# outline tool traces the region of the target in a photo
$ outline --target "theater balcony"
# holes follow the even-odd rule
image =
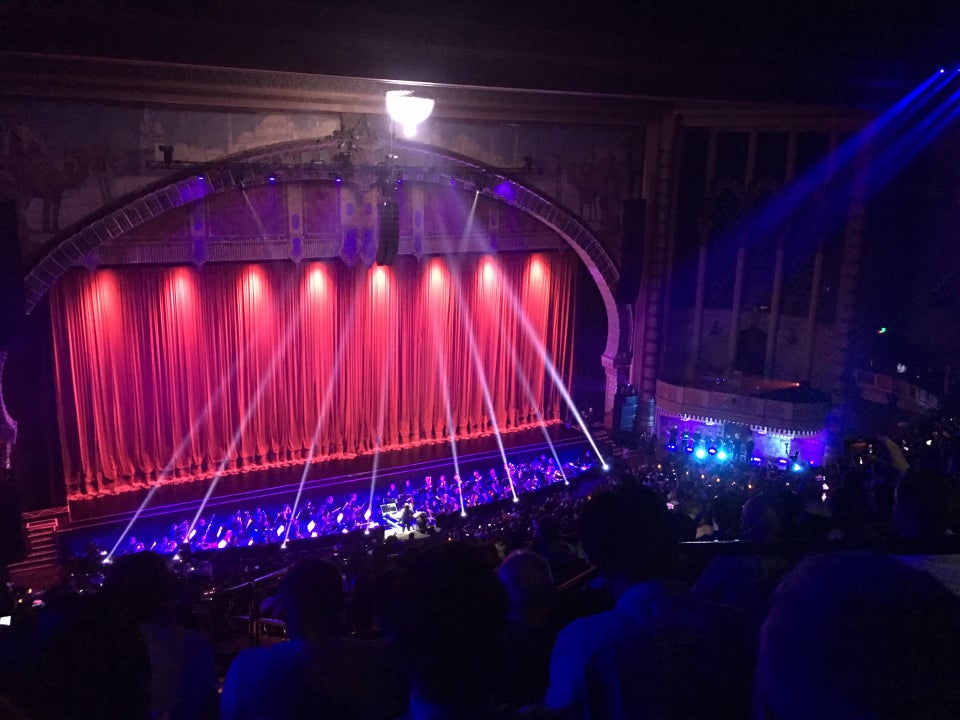
[[[798,458],[817,465],[822,462],[826,440],[825,425],[831,406],[829,396],[805,384],[732,373],[729,377],[703,377],[691,382],[683,382],[675,378],[659,378],[656,385],[657,434],[676,450],[694,452],[699,441],[708,446],[713,441],[737,445],[737,454],[774,462],[786,458]]]

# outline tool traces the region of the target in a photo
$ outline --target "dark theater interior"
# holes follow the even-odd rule
[[[0,2],[0,717],[16,720],[648,720],[960,718],[960,6],[942,0],[541,2],[154,0]]]

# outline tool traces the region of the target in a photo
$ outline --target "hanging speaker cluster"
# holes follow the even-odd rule
[[[376,260],[377,265],[391,265],[395,262],[399,248],[399,205],[395,200],[381,200],[378,206],[378,242]]]

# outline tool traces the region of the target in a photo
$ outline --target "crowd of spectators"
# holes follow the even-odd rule
[[[627,454],[607,473],[596,467],[561,481],[477,504],[464,518],[454,509],[443,526],[409,543],[348,533],[330,544],[306,544],[256,571],[277,570],[269,578],[216,592],[205,600],[225,613],[237,612],[233,598],[255,599],[253,614],[277,618],[285,630],[238,653],[183,605],[184,563],[147,551],[118,557],[99,588],[88,584],[45,597],[46,607],[26,613],[0,636],[0,712],[12,718],[277,718],[318,717],[427,720],[526,717],[575,718],[675,718],[960,717],[960,563],[950,538],[960,531],[960,423],[946,415],[906,429],[899,435],[852,443],[844,460],[824,467],[703,463],[683,453]],[[421,506],[424,483],[406,494]],[[896,540],[899,552],[879,552]]]

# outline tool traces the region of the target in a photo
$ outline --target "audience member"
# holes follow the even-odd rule
[[[741,551],[734,553],[717,555],[704,570],[692,588],[693,594],[700,599],[729,605],[745,610],[759,621],[765,616],[771,594],[782,577],[789,568],[789,562],[777,548],[783,539],[781,518],[773,494],[767,493],[752,497],[743,505],[741,523],[741,540],[767,546],[751,552]]]
[[[550,656],[556,637],[552,611],[555,591],[550,565],[542,555],[526,550],[517,550],[506,557],[498,571],[498,577],[506,589],[509,601],[509,621],[503,662],[499,665],[503,676],[496,693],[499,700],[519,707],[542,702],[549,683],[549,666]]]
[[[893,522],[899,536],[919,542],[935,540],[952,534],[951,526],[960,500],[960,493],[943,474],[929,471],[919,471],[906,475],[897,486],[893,511]],[[900,560],[911,566],[928,572],[945,585],[956,595],[960,595],[960,555],[953,553],[928,554],[921,551],[914,554],[898,556]]]
[[[304,560],[290,569],[282,583],[280,597],[289,640],[271,646],[246,650],[238,656],[229,669],[221,698],[221,715],[224,720],[291,720],[323,717],[364,720],[390,720],[403,710],[403,693],[385,644],[349,638],[345,630],[345,594],[341,571],[327,560]]]
[[[497,715],[494,696],[499,675],[495,670],[503,660],[503,643],[508,617],[507,593],[485,560],[469,545],[451,542],[428,549],[412,560],[393,590],[390,623],[394,647],[407,672],[410,685],[408,720],[491,720]]]
[[[100,597],[71,594],[51,600],[39,614],[33,626],[23,629],[28,633],[17,670],[21,680],[19,688],[24,714],[32,720],[144,720],[152,718],[150,696],[150,663],[146,643],[135,625],[111,613]]]
[[[776,720],[823,718],[946,719],[960,716],[960,600],[928,575],[907,567],[886,555],[870,552],[844,552],[812,557],[800,562],[777,589],[761,632],[756,683],[755,717]]]
[[[586,505],[581,516],[581,542],[618,604],[610,611],[575,621],[560,631],[552,656],[546,705],[580,718],[743,718],[749,706],[750,650],[753,638],[744,616],[734,609],[697,600],[681,585],[672,579],[677,549],[665,503],[656,493],[639,485],[625,484],[595,495]]]
[[[175,622],[175,603],[178,583],[163,557],[153,552],[142,552],[118,558],[107,577],[103,592],[115,616],[124,615],[139,627],[146,641],[150,662],[151,684],[151,717],[169,720],[194,720],[217,717],[217,682],[212,645],[207,637],[195,630],[184,628]]]

